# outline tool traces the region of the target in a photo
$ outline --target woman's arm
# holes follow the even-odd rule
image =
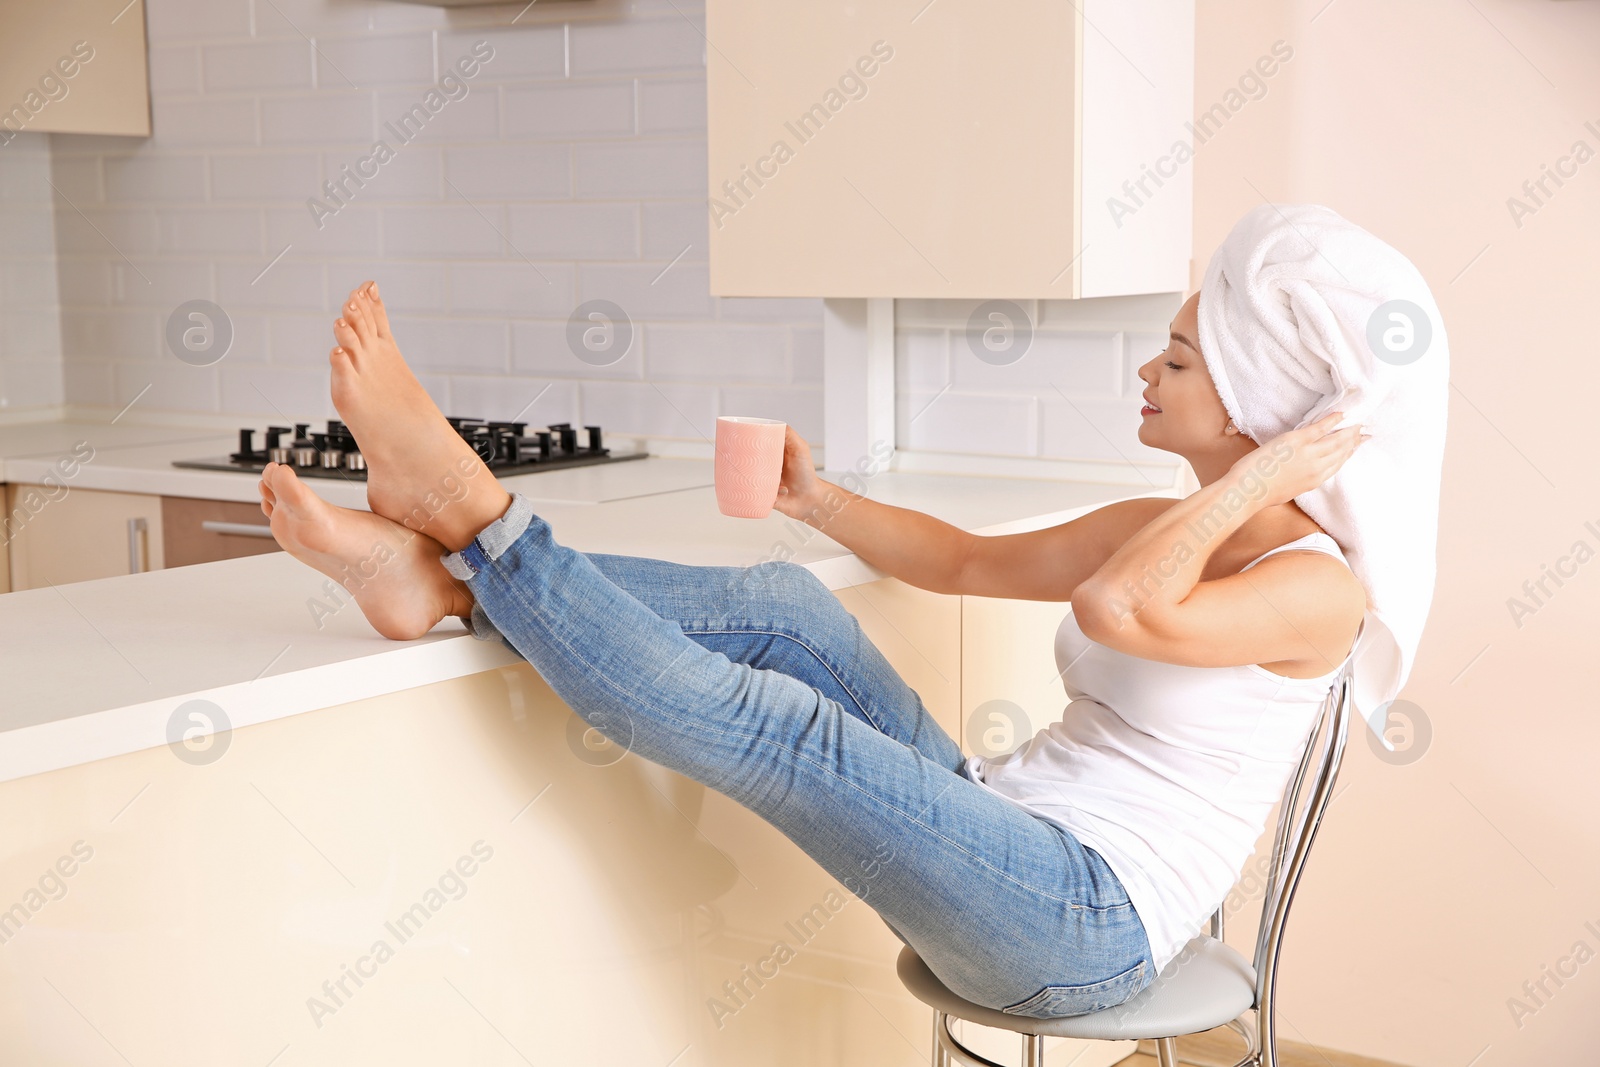
[[[959,575],[973,535],[927,514],[882,503],[817,478],[809,494],[792,498],[782,510],[832,537],[869,564],[912,585],[938,593],[961,593]]]
[[[816,477],[807,445],[789,428],[786,444],[785,469],[777,509],[828,534],[874,567],[915,586],[938,593],[1066,602],[1079,584],[1149,516],[1174,504],[1172,498],[1142,498],[1120,501],[1055,527],[1015,534],[989,536],[973,534],[921,512],[885,504]]]
[[[1359,444],[1355,428],[1330,434],[1325,431],[1342,413],[1337,413],[1281,436],[1245,456],[1225,475],[1158,514],[1119,548],[1072,595],[1075,616],[1086,637],[1125,653],[1163,662],[1199,666],[1295,661],[1327,670],[1339,662],[1365,609],[1365,592],[1348,566],[1325,553],[1290,552],[1271,557],[1247,571],[1202,583],[1200,576],[1215,550],[1255,515],[1324,482]]]

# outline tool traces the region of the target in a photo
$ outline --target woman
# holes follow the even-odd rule
[[[964,756],[826,588],[802,567],[785,565],[759,584],[739,581],[741,568],[692,567],[632,557],[585,554],[555,544],[548,526],[500,489],[410,375],[392,341],[376,286],[363,286],[345,307],[333,356],[335,404],[367,456],[372,515],[325,506],[288,467],[270,466],[262,477],[263,505],[284,548],[334,577],[384,543],[394,556],[354,596],[380,632],[401,640],[421,635],[446,615],[485,616],[581,717],[633,751],[723,792],[762,814],[850,888],[873,876],[869,901],[957,992],[981,1003],[1026,1014],[1061,1015],[1119,1003],[1146,985],[1159,969],[1137,910],[1103,858],[1065,831],[966,779]],[[1288,436],[1295,454],[1221,535],[1205,542],[1159,594],[1175,602],[1209,582],[1194,635],[1163,629],[1165,604],[1153,600],[1119,627],[1090,580],[1111,581],[1210,507],[1250,466],[1255,444],[1223,426],[1228,420],[1193,345],[1194,297],[1178,312],[1169,348],[1139,369],[1157,413],[1145,414],[1140,438],[1189,458],[1205,488],[1185,500],[1140,499],[1114,504],[1052,529],[1001,537],[973,537],[932,517],[856,497],[826,524],[827,533],[891,575],[937,592],[1068,601],[1085,633],[1110,647],[1156,660],[1177,651],[1197,667],[1257,661],[1284,675],[1324,675],[1350,645],[1361,617],[1362,593],[1347,567],[1323,553],[1284,553],[1256,566],[1252,582],[1230,577],[1260,554],[1317,529],[1290,499],[1332,473],[1358,441],[1354,429],[1328,435],[1321,424]],[[832,487],[815,477],[806,445],[791,430],[778,508],[800,518]],[[452,579],[438,557],[466,549],[467,581]],[[429,534],[411,538],[386,516],[414,521]]]

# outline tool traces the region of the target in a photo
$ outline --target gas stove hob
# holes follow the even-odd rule
[[[451,417],[447,420],[496,474],[522,474],[646,458],[646,451],[613,454],[602,445],[600,425],[583,426],[586,438],[580,445],[578,429],[563,421],[528,435],[526,422],[503,422]],[[310,423],[266,427],[264,447],[256,449],[252,427],[239,430],[239,450],[224,457],[172,461],[174,467],[259,474],[270,461],[294,466],[300,475],[365,481],[366,464],[349,429],[341,422],[329,419],[325,432],[310,432]]]

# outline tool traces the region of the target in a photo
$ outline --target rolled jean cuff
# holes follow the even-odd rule
[[[460,551],[447,554],[441,559],[448,573],[461,581],[469,581],[490,562],[499,558],[525,531],[535,514],[530,502],[522,494],[513,492],[506,513],[479,533],[470,544]],[[504,639],[476,600],[466,626],[473,636],[481,640]]]

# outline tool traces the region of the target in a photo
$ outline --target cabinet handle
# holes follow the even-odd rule
[[[273,538],[270,525],[231,522],[211,520],[205,520],[200,524],[203,531],[220,534],[264,538]]]
[[[148,536],[148,525],[145,517],[127,519],[127,534],[129,569],[130,575],[144,572],[145,546]]]

